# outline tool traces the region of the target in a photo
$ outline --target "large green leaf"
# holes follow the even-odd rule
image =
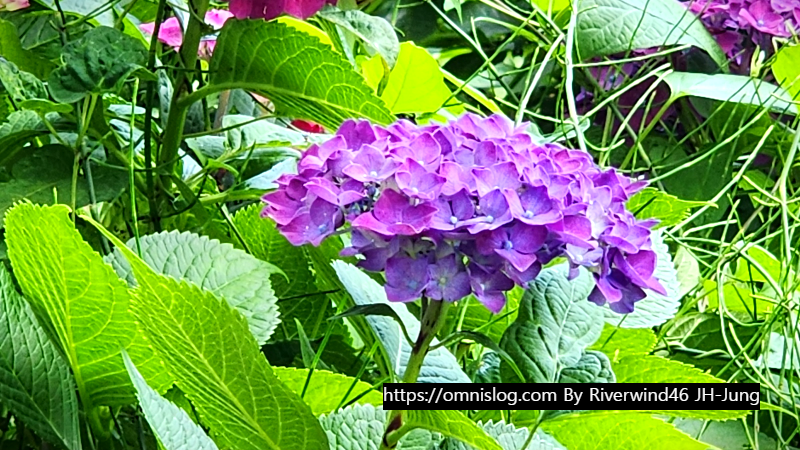
[[[328,325],[327,318],[334,315],[334,309],[329,295],[323,293],[337,288],[330,286],[323,275],[330,270],[330,254],[336,254],[335,239],[329,238],[319,247],[303,246],[295,247],[276,229],[273,221],[260,217],[261,205],[254,205],[240,211],[234,216],[233,223],[251,254],[260,260],[268,262],[280,268],[286,275],[274,274],[271,279],[273,289],[278,300],[278,306],[282,320],[272,339],[279,341],[293,339],[298,335],[295,320],[299,320],[310,339],[317,339],[323,335]],[[342,325],[338,321],[335,325],[341,330]]]
[[[652,248],[657,256],[657,260],[654,275],[666,290],[667,295],[663,295],[653,291],[647,291],[647,296],[634,304],[634,312],[624,315],[613,312],[606,306],[604,310],[607,323],[626,328],[649,328],[660,325],[675,316],[680,305],[680,284],[677,278],[677,272],[672,262],[668,247],[664,241],[660,230],[656,230],[651,234]]]
[[[319,420],[330,441],[330,450],[376,450],[380,447],[385,428],[386,412],[381,408],[368,404],[362,405],[356,404],[331,414],[321,416]],[[440,438],[425,430],[417,429],[402,437],[397,446],[397,450],[434,450]]]
[[[691,208],[703,206],[707,202],[686,201],[652,187],[648,187],[633,196],[626,204],[626,208],[635,213],[636,217],[642,219],[647,219],[654,218],[659,220],[659,224],[655,227],[663,227],[676,225],[688,217]]]
[[[317,369],[313,373],[306,389],[304,400],[310,407],[315,415],[325,414],[336,410],[340,404],[345,405],[354,402],[361,404],[371,404],[377,406],[381,405],[383,397],[379,391],[373,390],[370,384],[345,375]],[[284,384],[297,393],[301,394],[309,374],[309,370],[285,367],[273,367],[275,374]]]
[[[672,98],[692,96],[727,102],[764,107],[780,112],[797,115],[797,106],[793,104],[791,95],[782,88],[771,83],[759,79],[741,75],[719,74],[710,75],[698,73],[680,72],[672,72],[665,76],[664,81],[669,85]]]
[[[649,354],[653,349],[657,340],[655,333],[651,329],[619,328],[606,323],[599,338],[589,349],[600,351],[604,353],[610,358],[612,362],[617,361],[621,358],[628,356]]]
[[[142,259],[156,272],[176,279],[189,281],[223,299],[242,314],[248,322],[251,331],[259,344],[263,345],[269,339],[279,322],[279,315],[275,296],[270,283],[270,275],[280,272],[275,267],[227,244],[192,233],[172,231],[145,236],[138,241]],[[112,265],[119,276],[128,281],[129,285],[135,286],[136,282],[130,266],[119,250],[115,249],[106,259]],[[138,246],[134,238],[126,244],[130,249],[136,251]]]
[[[776,79],[784,89],[790,93],[792,99],[797,100],[800,95],[800,67],[797,63],[800,59],[800,47],[787,45],[781,47],[780,51],[776,54],[774,62],[771,67]]]
[[[218,90],[240,88],[260,93],[274,102],[282,114],[314,121],[335,130],[345,119],[363,117],[384,125],[395,120],[383,102],[375,96],[364,80],[340,55],[317,39],[296,29],[277,22],[265,22],[261,20],[235,20],[226,22],[219,36],[210,66],[212,89]]]
[[[10,275],[0,262],[0,400],[26,425],[46,441],[59,444],[70,450],[82,449],[79,428],[77,398],[75,394],[75,383],[68,366],[37,321],[30,307],[16,291]]]
[[[123,353],[124,361],[130,377],[137,391],[137,396],[143,412],[154,433],[165,450],[217,450],[217,446],[205,433],[202,428],[193,422],[187,412],[163,397],[146,383],[128,355]]]
[[[530,433],[527,428],[518,428],[511,424],[508,424],[502,421],[496,422],[491,421],[484,423],[477,424],[483,428],[486,433],[497,441],[504,450],[567,450],[553,438],[545,433],[540,429],[536,431],[528,446],[523,448],[527,440]],[[440,446],[438,450],[475,450],[475,448],[455,439],[447,438]]]
[[[636,355],[622,358],[612,366],[619,383],[724,383],[724,381],[687,364],[652,355]],[[673,410],[671,411],[654,411],[660,414],[682,417],[707,419],[712,420],[721,420],[745,417],[750,411],[694,410]]]
[[[22,70],[33,74],[41,78],[45,78],[54,67],[53,63],[31,51],[24,48],[20,39],[20,35],[16,26],[10,22],[4,20],[0,20],[0,54],[5,59],[15,64]]]
[[[569,450],[594,450],[598,449],[609,450],[707,450],[709,446],[699,442],[674,428],[674,426],[644,413],[621,411],[597,411],[578,414],[564,415],[543,423],[541,427]]]
[[[383,287],[356,267],[341,261],[334,261],[333,267],[342,283],[357,305],[387,304],[395,311],[404,324],[409,336],[416,337],[420,329],[420,322],[401,304],[389,302]],[[366,319],[379,339],[396,374],[402,378],[411,353],[411,347],[404,337],[400,325],[394,319],[383,316],[369,315]],[[471,381],[461,368],[454,355],[443,346],[429,352],[426,356],[417,381],[421,383],[467,383]],[[434,339],[432,345],[436,345],[438,341]]]
[[[347,30],[352,33],[384,57],[389,66],[394,66],[400,52],[400,44],[395,31],[391,24],[384,17],[373,16],[356,9],[343,11],[333,6],[328,5],[318,13],[318,17],[329,21]]]
[[[115,405],[129,404],[134,398],[134,391],[120,355],[120,349],[126,349],[151,385],[164,389],[169,381],[165,376],[152,351],[137,332],[135,320],[129,309],[130,296],[126,285],[90,246],[81,237],[69,216],[68,208],[60,205],[48,207],[22,203],[9,210],[6,216],[6,235],[9,255],[19,284],[45,327],[58,344],[71,366],[84,406]]]
[[[403,413],[403,427],[420,428],[439,433],[443,436],[456,439],[472,447],[476,450],[505,450],[486,431],[459,411],[409,410]]]
[[[400,47],[400,53],[396,64],[389,75],[387,83],[381,96],[394,114],[409,113],[420,113],[435,112],[439,110],[452,93],[444,82],[444,76],[437,62],[424,48],[418,47],[410,42],[404,42]]]
[[[27,200],[40,204],[52,204],[56,195],[59,204],[71,204],[72,168],[75,154],[69,149],[60,145],[48,145],[31,152],[13,165],[11,171],[11,179],[5,182],[0,182],[0,228],[3,224],[3,213],[21,200]],[[128,184],[127,178],[120,175],[119,171],[108,168],[92,163],[92,179],[97,201],[111,200],[121,193]],[[75,203],[77,208],[90,204],[89,185],[84,175],[80,173],[77,180],[77,187]],[[32,111],[22,111],[34,115]]]
[[[637,49],[686,44],[701,48],[708,52],[719,66],[727,67],[726,56],[714,39],[705,28],[700,20],[679,2],[668,0],[582,0],[579,5],[580,11],[577,20],[577,42],[580,57],[584,60],[599,56],[610,55]]]
[[[98,27],[88,32],[76,41],[71,42],[64,47],[62,58],[65,65],[50,73],[48,85],[54,100],[65,103],[72,103],[82,99],[90,94],[101,94],[107,92],[117,92],[132,73],[143,68],[147,59],[147,51],[142,42],[113,28],[107,27]]]
[[[604,353],[597,351],[589,350],[584,352],[578,362],[562,370],[559,376],[558,383],[611,383],[615,382],[615,375],[609,358]]]
[[[566,266],[560,265],[543,270],[530,286],[523,297],[516,320],[505,332],[500,345],[515,361],[526,379],[521,381],[536,383],[550,383],[557,382],[562,369],[573,366],[582,359],[585,348],[595,342],[600,335],[603,327],[601,309],[587,299],[594,286],[593,277],[586,271],[581,270],[576,278],[568,280]],[[501,371],[504,381],[517,379],[507,363],[501,362]]]
[[[131,307],[149,342],[156,350],[176,384],[196,406],[202,422],[211,429],[212,436],[220,447],[242,450],[302,450],[327,448],[328,443],[325,435],[309,408],[298,396],[278,380],[253,337],[243,316],[212,293],[193,284],[157,274],[111,233],[95,223],[97,228],[127,257],[138,284]]]

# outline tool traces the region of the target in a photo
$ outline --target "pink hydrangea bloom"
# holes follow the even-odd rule
[[[182,46],[183,37],[183,32],[179,20],[175,17],[171,17],[162,22],[161,27],[160,26],[158,39],[165,44],[170,46],[177,50]],[[234,17],[230,11],[224,10],[212,9],[207,12],[205,18],[205,22],[215,30],[219,30],[229,18]],[[209,59],[213,52],[216,42],[216,38],[209,38],[201,41],[198,52],[201,58]],[[153,34],[155,27],[155,23],[145,23],[140,25],[140,29],[145,33],[149,35]]]
[[[0,11],[14,11],[22,9],[29,7],[29,0],[0,0]]]
[[[266,20],[271,20],[285,13],[300,19],[306,19],[317,13],[326,3],[335,5],[338,0],[231,0],[229,6],[232,13],[239,19],[254,18],[262,18]]]

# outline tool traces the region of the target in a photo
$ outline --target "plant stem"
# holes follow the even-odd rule
[[[445,322],[446,314],[451,302],[428,300],[423,297],[423,307],[420,330],[412,350],[402,379],[402,383],[415,383],[421,370],[426,355],[434,338]],[[398,442],[402,435],[402,410],[392,410],[387,419],[387,426],[382,441],[380,450],[392,450],[396,448]]]

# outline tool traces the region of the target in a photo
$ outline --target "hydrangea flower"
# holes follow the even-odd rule
[[[769,57],[773,50],[772,38],[788,38],[797,33],[800,22],[800,0],[689,0],[686,4],[689,10],[701,18],[703,23],[732,61],[737,72],[746,73],[749,69],[749,60],[758,45]]]
[[[29,0],[0,0],[0,11],[15,11],[26,8],[30,6]]]
[[[171,17],[163,21],[159,29],[158,39],[163,43],[174,48],[176,51],[179,50],[183,40],[183,31],[179,20],[175,17]],[[205,23],[209,25],[215,30],[219,30],[229,18],[233,17],[232,13],[226,10],[212,9],[205,14]],[[201,58],[210,59],[216,44],[216,37],[209,37],[201,40],[198,53]],[[155,28],[155,22],[141,24],[139,28],[145,33],[152,36]]]
[[[654,274],[656,255],[651,248],[650,229],[655,222],[637,220],[625,207],[626,200],[646,184],[621,175],[614,170],[600,170],[587,153],[551,144],[537,145],[525,131],[526,125],[516,128],[510,120],[499,115],[483,118],[469,114],[447,124],[419,126],[403,120],[385,128],[364,121],[347,120],[329,141],[310,147],[299,161],[297,174],[286,174],[277,179],[278,189],[263,196],[266,205],[261,216],[272,218],[283,235],[294,245],[319,244],[329,235],[350,231],[350,244],[341,254],[360,257],[359,265],[369,271],[385,271],[387,297],[392,301],[412,301],[423,296],[436,300],[457,301],[473,293],[490,311],[499,312],[505,304],[505,293],[516,285],[524,286],[537,277],[543,265],[560,256],[568,259],[573,277],[581,265],[592,272],[597,282],[590,299],[620,312],[631,312],[635,302],[645,297],[645,289],[665,293]]]
[[[285,13],[294,17],[304,20],[314,15],[326,4],[336,5],[337,0],[231,0],[229,8],[238,19],[255,18],[262,18],[266,20],[271,20]]]

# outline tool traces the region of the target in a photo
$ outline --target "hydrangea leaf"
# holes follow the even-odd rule
[[[615,375],[608,357],[603,352],[589,350],[583,353],[577,363],[563,369],[559,376],[558,383],[611,383],[615,382]]]
[[[617,377],[617,383],[724,383],[724,381],[687,364],[653,355],[636,355],[624,357],[612,365]],[[656,413],[672,416],[713,420],[724,420],[745,417],[750,411],[715,411],[692,410],[673,410],[669,411],[652,411]]]
[[[172,231],[159,233],[142,237],[139,241],[142,259],[156,272],[176,279],[189,281],[225,300],[232,307],[237,309],[247,320],[252,334],[260,345],[265,344],[280,322],[276,298],[270,283],[270,275],[281,272],[277,268],[227,244],[192,233]],[[137,285],[130,265],[118,248],[104,259],[114,267],[118,275],[132,286]],[[137,245],[134,238],[127,243],[128,248],[136,251]]]
[[[78,450],[82,449],[79,427],[78,403],[75,391],[75,382],[65,361],[36,319],[30,307],[17,292],[10,275],[0,262],[0,401],[10,409],[14,415],[44,440],[59,444],[69,450]]]
[[[676,252],[674,260],[674,265],[676,269],[676,276],[680,286],[679,295],[681,298],[690,292],[703,281],[698,260],[694,256],[691,251],[681,245]]]
[[[21,70],[12,62],[4,59],[0,61],[0,83],[15,103],[25,102],[25,100],[40,99],[47,99],[47,92],[43,83],[32,74]]]
[[[643,449],[654,450],[707,450],[711,447],[694,439],[678,430],[672,425],[644,413],[621,411],[595,411],[576,414],[564,415],[542,423],[541,427],[569,450],[594,450],[600,448],[607,450],[639,450]]]
[[[657,259],[654,277],[658,279],[667,292],[667,295],[662,295],[653,291],[647,291],[647,296],[634,304],[634,312],[624,315],[611,311],[606,304],[604,310],[607,323],[625,328],[649,328],[663,324],[675,316],[680,305],[680,284],[677,277],[677,272],[673,264],[668,247],[664,241],[660,230],[655,230],[651,233],[652,249],[657,254]]]
[[[524,382],[541,383],[556,383],[562,369],[577,364],[583,355],[585,348],[595,342],[601,333],[603,325],[599,307],[586,299],[594,286],[593,278],[587,271],[581,270],[578,276],[572,280],[567,279],[567,269],[563,264],[542,270],[523,296],[516,321],[505,332],[500,345],[515,361],[526,378]],[[504,381],[517,379],[504,361],[501,365],[501,371]]]
[[[261,20],[234,20],[226,23],[221,32],[210,65],[210,88],[217,90],[240,88],[256,92],[266,96],[275,103],[279,111],[290,116],[314,121],[328,128],[335,129],[346,119],[357,117],[367,118],[378,123],[389,124],[395,119],[381,99],[377,98],[361,76],[336,52],[312,36],[278,22],[265,22]]]
[[[187,412],[163,397],[146,383],[127,354],[123,353],[124,361],[130,377],[136,389],[140,405],[151,428],[165,450],[219,450],[216,445],[206,434],[201,427],[193,422]]]
[[[342,283],[357,305],[366,305],[382,303],[390,306],[397,314],[404,323],[410,336],[415,337],[419,333],[420,323],[403,305],[389,302],[386,295],[384,288],[356,267],[341,261],[334,261],[332,265]],[[365,318],[381,342],[397,375],[401,377],[405,370],[411,351],[411,347],[404,338],[399,324],[393,318],[371,315]],[[471,381],[461,368],[454,355],[442,346],[426,354],[417,382],[422,383],[467,383]],[[432,345],[439,343],[435,338]]]
[[[606,323],[599,338],[589,349],[600,351],[607,355],[613,361],[617,361],[621,358],[628,356],[649,354],[653,349],[657,341],[655,333],[650,329],[620,328]]]
[[[211,293],[193,284],[157,274],[112,234],[91,219],[86,218],[121,251],[130,264],[138,284],[131,307],[151,345],[155,348],[178,387],[196,407],[202,422],[211,429],[212,437],[220,447],[244,450],[305,450],[311,448],[328,448],[326,436],[307,405],[290,389],[278,380],[253,337],[244,316]]]
[[[658,219],[659,223],[656,228],[676,225],[687,218],[692,208],[703,206],[707,202],[681,200],[676,197],[665,192],[651,187],[647,187],[633,196],[626,204],[626,208],[635,214],[638,219]]]
[[[409,113],[426,113],[438,111],[452,94],[444,81],[444,76],[436,60],[424,49],[409,42],[405,42],[400,45],[400,50],[397,62],[389,75],[387,83],[381,96],[394,114]]]
[[[771,67],[776,79],[785,90],[788,91],[793,99],[797,99],[800,94],[800,67],[798,67],[797,61],[800,60],[800,47],[792,46],[782,46],[776,55],[775,60]]]
[[[40,78],[46,78],[55,65],[52,62],[34,52],[23,47],[17,27],[11,21],[0,20],[0,54],[5,59],[13,63],[22,70],[33,74]]]
[[[326,319],[334,315],[334,309],[330,297],[323,292],[335,289],[323,275],[330,270],[330,259],[328,255],[338,253],[333,239],[328,239],[319,247],[304,246],[296,247],[292,245],[276,230],[274,222],[260,217],[261,205],[254,205],[238,212],[233,218],[233,222],[251,254],[260,260],[268,262],[280,268],[286,275],[274,274],[271,279],[273,289],[278,300],[277,304],[280,311],[281,322],[271,339],[279,341],[294,339],[298,335],[294,319],[298,319],[310,339],[317,339],[323,335],[327,326]],[[337,333],[344,334],[342,323],[338,322],[333,325],[339,327]]]
[[[27,110],[13,112],[7,116],[5,123],[0,124],[0,166],[4,166],[11,162],[21,149],[29,142],[38,136],[45,134],[47,130],[44,123],[36,112]]]
[[[389,66],[394,66],[400,52],[400,44],[392,24],[382,17],[373,16],[356,9],[344,11],[327,4],[316,16],[338,25],[354,34],[360,39],[384,57]]]
[[[677,1],[602,0],[583,0],[580,4],[580,12],[577,19],[577,42],[580,57],[585,60],[599,56],[604,56],[636,49],[688,44],[705,50],[720,67],[727,67],[727,59],[725,54],[700,21]]]
[[[725,102],[750,105],[768,108],[777,112],[796,115],[798,111],[797,106],[793,104],[791,95],[782,88],[771,83],[759,79],[741,75],[721,74],[710,75],[706,74],[683,72],[671,72],[664,77],[664,81],[669,85],[672,98],[691,96],[705,98]]]
[[[553,438],[545,433],[540,429],[536,431],[534,436],[528,446],[523,448],[530,433],[527,428],[518,428],[511,424],[500,421],[496,422],[490,421],[485,423],[477,423],[488,435],[497,440],[503,450],[567,450]],[[475,450],[475,448],[457,440],[448,438],[440,445],[439,450]]]
[[[352,402],[363,404],[381,405],[383,398],[380,392],[372,389],[370,384],[348,376],[324,370],[315,369],[312,375],[303,398],[315,415],[325,414],[336,410],[340,405],[346,405]],[[301,394],[309,374],[309,370],[289,367],[273,367],[276,376],[288,387],[299,395]]]
[[[72,168],[74,160],[74,151],[59,144],[54,144],[35,149],[16,162],[11,169],[12,180],[0,184],[0,228],[3,224],[2,214],[20,200],[27,200],[40,204],[53,204],[55,191],[61,204],[71,203]],[[93,184],[97,201],[105,201],[115,198],[128,184],[127,178],[119,176],[119,171],[101,166],[97,164],[92,164]],[[78,176],[75,204],[79,208],[90,203],[90,199],[87,179],[83,176]],[[0,149],[5,141],[0,137]],[[33,111],[22,111],[34,115]],[[0,126],[0,136],[2,135],[2,126]],[[0,159],[4,156],[0,150]],[[4,147],[8,150],[13,147]]]
[[[62,57],[65,65],[51,72],[47,82],[52,96],[56,101],[64,103],[75,103],[90,94],[101,94],[107,92],[117,92],[130,75],[135,71],[143,68],[147,59],[147,51],[142,42],[113,28],[103,26],[92,29],[76,41],[70,42],[64,47]]]
[[[7,212],[6,219],[6,235],[9,256],[18,282],[44,327],[59,346],[71,367],[84,407],[91,411],[93,406],[113,406],[130,404],[134,399],[134,391],[120,354],[120,349],[126,349],[150,384],[160,390],[164,390],[170,381],[137,330],[135,319],[129,308],[131,297],[126,285],[78,233],[66,206],[37,206],[27,203],[20,203]]]
[[[493,437],[489,435],[486,431],[459,411],[409,410],[403,413],[404,427],[421,428],[438,433],[446,437],[456,439],[472,447],[476,450],[504,450]]]
[[[378,450],[381,444],[381,440],[385,429],[386,412],[381,408],[368,404],[362,405],[356,404],[327,415],[321,415],[319,420],[329,439],[331,450]],[[438,436],[422,429],[416,429],[401,438],[396,450],[433,450],[440,440]]]

